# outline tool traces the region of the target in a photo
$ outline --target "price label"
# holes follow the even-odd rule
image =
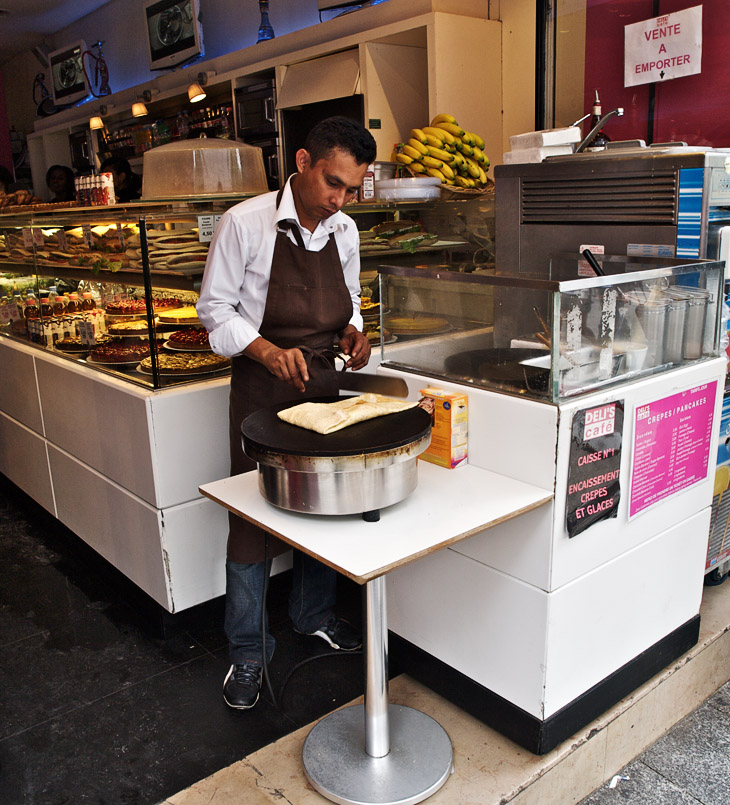
[[[33,249],[33,233],[31,228],[23,228],[22,231],[23,244],[24,248],[29,249]]]
[[[87,248],[91,248],[93,244],[93,239],[90,224],[82,224],[83,241]]]
[[[59,229],[56,233],[56,237],[59,247],[60,251],[68,251],[68,244],[65,230]]]
[[[82,344],[89,345],[96,345],[94,325],[92,321],[82,321],[78,323],[78,330],[80,338]]]
[[[118,241],[121,248],[123,251],[125,248],[125,240],[123,232],[123,226],[120,221],[116,225]]]
[[[9,312],[9,316],[11,321],[19,321],[22,317],[21,313],[16,302],[6,304]]]
[[[38,228],[32,228],[32,232],[33,242],[36,246],[42,248],[45,244],[45,242],[42,229]]]
[[[10,319],[9,305],[5,304],[0,305],[0,324],[5,325],[9,324],[11,317]]]
[[[199,242],[204,243],[211,241],[217,224],[221,217],[221,213],[216,215],[203,215],[197,217],[198,221]]]

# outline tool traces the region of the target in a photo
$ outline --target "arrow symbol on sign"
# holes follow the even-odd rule
[[[666,73],[662,70],[660,73],[660,78],[663,78],[665,74]]]

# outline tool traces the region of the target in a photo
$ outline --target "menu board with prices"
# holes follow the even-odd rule
[[[571,539],[598,522],[616,517],[621,496],[620,483],[620,470],[624,405],[623,401],[613,401],[592,408],[580,410],[575,413],[572,422],[566,505],[566,528]]]
[[[708,472],[710,449],[713,432],[714,409],[717,389],[717,380],[637,407],[635,415],[629,511],[630,519],[658,502],[705,479]]]

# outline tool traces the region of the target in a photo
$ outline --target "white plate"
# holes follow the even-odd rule
[[[230,363],[228,365],[203,371],[191,372],[171,372],[162,370],[157,372],[160,376],[169,378],[176,377],[192,377],[203,376],[220,373],[231,368]],[[136,370],[137,372],[146,376],[152,376],[152,370],[142,367],[141,363],[138,363]]]
[[[387,201],[394,200],[429,200],[439,198],[441,193],[440,186],[436,187],[407,187],[387,189],[376,189],[376,199]]]

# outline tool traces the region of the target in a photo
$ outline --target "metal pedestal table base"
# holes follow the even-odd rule
[[[365,704],[341,709],[323,718],[309,733],[303,746],[303,764],[307,778],[315,789],[330,800],[343,805],[408,805],[423,801],[444,785],[452,769],[453,750],[450,740],[444,729],[428,715],[408,707],[388,704],[387,641],[387,620],[385,598],[385,577],[378,577],[365,585],[365,671],[366,681]]]
[[[372,757],[365,752],[364,707],[359,705],[334,712],[319,722],[308,735],[303,748],[303,761],[306,775],[313,787],[324,796],[337,803],[363,805],[372,803],[398,805],[421,802],[443,786],[452,770],[452,745],[445,730],[428,715],[409,707],[390,705],[388,709],[392,747],[385,757]]]

